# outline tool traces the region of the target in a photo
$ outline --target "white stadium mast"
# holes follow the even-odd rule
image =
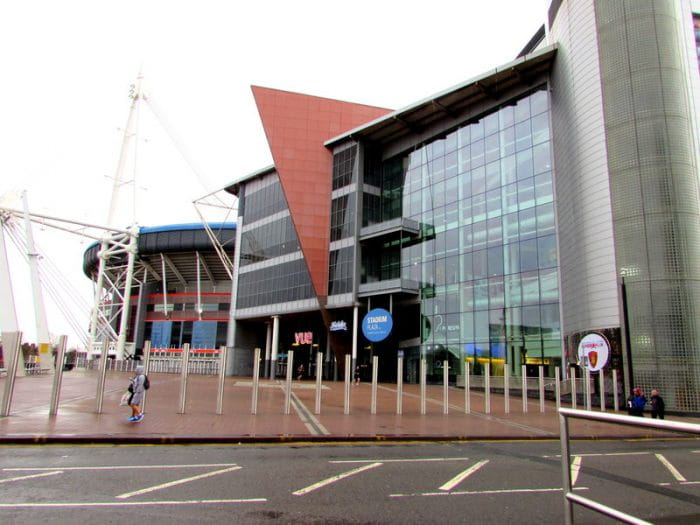
[[[105,230],[98,254],[98,269],[95,287],[94,303],[90,325],[90,334],[91,350],[95,348],[95,343],[108,340],[108,327],[98,325],[99,320],[109,319],[108,310],[114,311],[115,306],[121,311],[120,326],[117,333],[116,352],[118,359],[123,359],[129,318],[130,295],[133,279],[134,263],[137,249],[138,227],[134,220],[126,234],[116,234]],[[124,133],[117,169],[115,175],[106,225],[112,228],[117,208],[119,193],[123,184],[123,178],[131,140],[135,135],[135,129],[138,118],[138,105],[142,97],[141,91],[143,78],[140,73],[130,93],[132,100]],[[127,255],[127,265],[123,268],[122,257],[123,253]],[[111,286],[105,289],[105,280],[110,280]],[[135,201],[132,213],[132,220],[135,215]],[[118,267],[111,265],[116,259]]]

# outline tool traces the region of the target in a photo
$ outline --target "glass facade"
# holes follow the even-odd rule
[[[421,347],[412,350],[428,357],[430,369],[441,366],[447,356],[461,373],[463,361],[470,361],[478,374],[484,362],[490,362],[492,373],[502,375],[505,362],[511,366],[511,373],[519,374],[522,364],[558,364],[561,357],[557,245],[552,177],[548,94],[543,88],[419,147],[407,154],[384,162],[381,190],[382,220],[401,214],[422,224],[422,235],[417,239],[384,239],[386,246],[363,256],[363,275],[377,275],[382,279],[400,276],[421,283]]]
[[[240,265],[243,266],[299,251],[300,247],[291,218],[287,216],[282,219],[255,227],[242,232],[240,252]]]
[[[296,260],[270,266],[257,270],[239,274],[237,299],[236,303],[238,309],[281,303],[311,298],[315,297],[305,261],[301,258]]]
[[[353,146],[335,154],[333,160],[333,170],[332,189],[335,190],[349,185],[355,181],[356,168],[357,146]]]
[[[245,186],[239,197],[239,215],[241,224],[248,224],[287,209],[287,205],[282,188],[278,180],[261,188],[256,191],[247,192]]]
[[[348,293],[353,291],[354,269],[354,246],[330,251],[329,266],[329,295]]]
[[[331,205],[331,223],[330,240],[335,241],[353,236],[355,227],[356,193],[353,192],[333,199]]]
[[[246,185],[239,200],[239,223],[245,224],[241,231],[240,264],[235,308],[240,309],[307,299],[315,297],[307,266],[301,254],[300,245],[291,217],[287,214],[274,220],[261,221],[280,212],[287,211],[287,204],[277,174],[270,174],[258,187]],[[286,255],[282,262],[274,265],[274,259]]]

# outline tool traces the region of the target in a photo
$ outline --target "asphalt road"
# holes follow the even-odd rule
[[[36,524],[53,523],[239,523],[310,524],[513,523],[524,524],[563,523],[564,509],[559,441],[404,444],[221,446],[44,446],[0,448],[0,523]],[[700,523],[700,440],[573,442],[571,450],[576,493],[655,523]],[[614,523],[592,511],[578,507],[575,512],[575,523]]]

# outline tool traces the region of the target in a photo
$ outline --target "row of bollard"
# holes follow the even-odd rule
[[[6,349],[17,348],[12,352],[0,410],[0,417],[9,415],[15,375],[19,352],[19,344],[8,334]],[[183,347],[178,413],[184,414],[186,410],[187,386],[189,371],[189,344]],[[107,344],[103,342],[96,398],[96,413],[102,412],[107,366]],[[225,368],[228,347],[220,348],[216,414],[223,415]],[[287,370],[284,386],[284,414],[290,414],[292,401],[292,379],[294,367],[294,352],[289,350]],[[256,348],[254,354],[252,385],[251,414],[257,415],[257,408],[261,360],[260,349]],[[420,415],[426,415],[427,386],[427,359],[421,359],[419,369]],[[59,365],[55,370],[52,388],[49,415],[57,415],[63,368]],[[403,415],[403,384],[404,366],[402,357],[397,357],[396,414]],[[321,414],[322,376],[322,364],[323,354],[318,352],[316,363],[315,400],[314,413]],[[348,353],[345,357],[344,398],[344,414],[350,414],[351,382],[351,357]],[[377,397],[379,358],[373,355],[372,364],[370,413],[374,415],[377,411]],[[491,399],[492,389],[489,363],[485,363],[483,379],[484,413],[491,414]],[[443,414],[449,414],[449,361],[443,361],[443,394],[442,404]],[[470,364],[465,361],[464,388],[464,413],[469,414],[471,410]],[[503,384],[504,410],[506,414],[510,413],[510,373],[508,367],[504,368]],[[528,412],[528,379],[526,367],[522,366],[521,382],[522,413]],[[544,369],[540,365],[538,377],[539,405],[540,412],[545,412],[545,400]],[[584,403],[587,410],[592,409],[590,372],[586,369],[584,384]],[[557,411],[561,406],[560,370],[558,366],[555,370],[555,398]],[[571,407],[577,409],[576,372],[571,367]],[[151,369],[150,341],[146,341],[144,347],[144,370],[147,375]],[[599,374],[600,411],[606,411],[604,376]],[[62,363],[65,356],[66,336],[60,338],[56,363]],[[614,410],[619,410],[617,376],[612,374]],[[147,397],[145,392],[142,407],[145,412]],[[21,341],[21,333],[16,332],[16,341]]]
[[[287,371],[284,386],[284,414],[290,414],[292,394],[292,378],[294,367],[294,352],[290,350],[288,354]],[[253,415],[257,414],[257,405],[260,370],[260,349],[256,349],[254,354],[252,404],[251,411]],[[344,414],[350,414],[351,386],[351,356],[346,353],[345,360],[344,393]],[[397,362],[396,415],[403,415],[403,357],[398,357]],[[378,365],[378,356],[373,356],[372,369],[370,413],[374,415],[377,411]],[[420,415],[426,415],[427,387],[426,379],[427,363],[423,358],[420,363]],[[322,354],[318,352],[316,368],[315,402],[314,413],[318,415],[321,411],[322,378],[321,373]],[[491,380],[489,364],[486,362],[484,380],[484,413],[491,414]],[[443,361],[443,414],[449,414],[449,361]],[[471,411],[471,391],[469,367],[468,361],[465,365],[464,406],[464,413],[468,415]],[[521,386],[522,412],[528,413],[528,379],[526,367],[522,366]],[[540,366],[538,376],[539,409],[541,413],[545,413],[545,397],[544,368]],[[504,377],[504,405],[505,413],[510,413],[510,380],[507,368]],[[590,383],[590,374],[586,369],[584,386],[586,410],[592,410]],[[557,411],[561,405],[560,372],[558,366],[555,370],[555,397]],[[571,372],[572,381],[571,402],[573,408],[577,408],[576,372],[573,366]],[[599,377],[599,388],[601,401],[600,410],[606,411],[604,378],[602,373]],[[617,379],[613,374],[614,411],[619,409],[617,386]],[[223,399],[223,382],[220,382],[219,399]],[[216,413],[222,414],[221,400]]]

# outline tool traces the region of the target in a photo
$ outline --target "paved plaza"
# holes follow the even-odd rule
[[[349,414],[345,414],[344,382],[323,381],[320,412],[316,413],[316,385],[314,381],[293,381],[289,415],[285,413],[284,381],[261,380],[258,391],[257,414],[252,414],[253,387],[250,377],[226,377],[222,414],[217,414],[218,377],[192,374],[188,377],[185,414],[180,413],[181,378],[179,374],[150,373],[151,387],[147,392],[144,421],[137,423],[128,422],[129,408],[118,404],[131,376],[129,372],[107,371],[101,414],[96,412],[98,371],[77,369],[64,373],[57,416],[48,416],[53,378],[51,374],[16,378],[10,416],[0,418],[0,443],[52,442],[163,443],[337,441],[559,439],[559,422],[554,401],[546,401],[543,413],[538,399],[529,399],[526,413],[520,397],[511,396],[506,414],[504,395],[491,393],[490,410],[486,414],[484,391],[471,390],[469,398],[469,413],[465,413],[464,389],[449,387],[447,415],[444,409],[444,388],[440,385],[428,385],[426,395],[425,414],[421,414],[420,385],[403,384],[402,415],[397,415],[396,384],[377,384],[376,414],[371,414],[372,384],[351,385]],[[578,420],[569,422],[571,437],[581,439],[636,438],[673,436],[677,434],[634,427]],[[699,419],[670,417],[685,422],[700,423]],[[6,377],[0,383],[3,388]]]

